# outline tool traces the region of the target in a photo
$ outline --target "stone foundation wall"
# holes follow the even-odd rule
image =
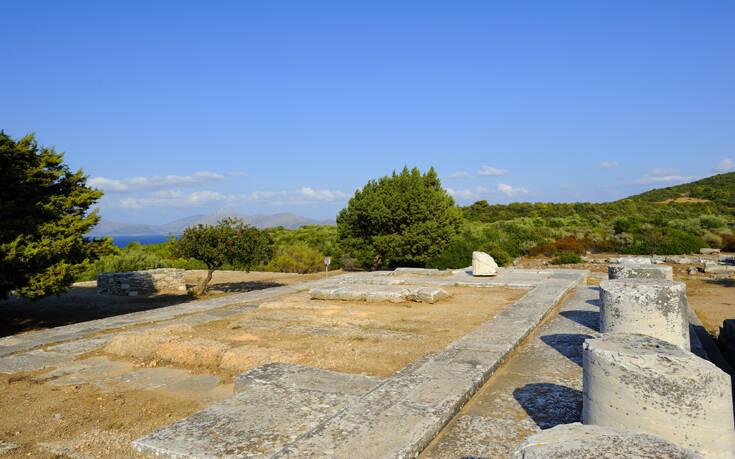
[[[130,272],[112,273],[101,273],[97,275],[97,290],[99,294],[126,296],[134,296],[140,294],[149,294],[162,292],[185,291],[186,288],[183,277],[185,270],[181,269],[167,268],[160,268],[151,270]]]

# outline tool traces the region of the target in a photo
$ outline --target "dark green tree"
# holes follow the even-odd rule
[[[358,190],[345,209],[341,210],[337,217],[338,239],[343,250],[358,260],[362,267],[371,268],[405,266],[424,266],[428,260],[442,251],[456,236],[461,224],[461,215],[453,200],[442,187],[433,167],[423,176],[416,167],[410,171],[405,166],[401,173],[368,182],[362,190]]]
[[[172,252],[174,256],[184,258],[193,258],[202,262],[207,266],[208,273],[195,294],[200,295],[205,292],[215,270],[226,264],[248,270],[261,263],[266,262],[273,254],[273,246],[272,241],[268,234],[243,223],[241,219],[227,218],[219,221],[216,225],[198,225],[186,228],[179,239],[172,243]]]
[[[54,148],[39,147],[31,134],[16,141],[0,130],[0,226],[0,297],[5,297],[12,291],[28,299],[38,299],[49,294],[58,294],[66,291],[89,263],[112,250],[111,240],[107,238],[90,240],[83,237],[100,219],[96,211],[88,212],[91,205],[101,197],[103,192],[86,186],[86,177],[81,170],[73,172],[63,162],[63,154],[54,152]]]

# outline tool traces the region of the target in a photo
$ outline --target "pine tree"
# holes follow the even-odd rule
[[[460,210],[454,205],[454,201],[442,187],[433,167],[423,176],[416,167],[410,171],[405,166],[401,173],[368,182],[362,190],[358,190],[350,200],[347,208],[340,211],[337,220],[339,242],[344,252],[357,259],[364,268],[407,266],[423,267],[428,260],[442,251],[456,236],[461,224]]]
[[[86,177],[81,170],[73,172],[63,162],[63,154],[55,152],[54,148],[39,147],[31,134],[16,141],[0,130],[0,237],[0,297],[4,298],[12,291],[28,299],[38,299],[46,295],[62,293],[67,290],[89,262],[112,250],[111,241],[107,238],[89,240],[83,236],[100,220],[96,211],[88,212],[90,206],[102,196],[103,192],[86,186]]]

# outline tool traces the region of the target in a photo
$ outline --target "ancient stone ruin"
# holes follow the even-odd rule
[[[731,376],[711,362],[691,352],[686,288],[682,283],[665,280],[666,271],[637,264],[610,267],[610,277],[618,276],[617,280],[602,281],[600,285],[600,337],[583,341],[583,395],[582,424],[562,425],[529,437],[514,454],[518,458],[616,457],[735,457],[735,433]]]
[[[141,294],[151,294],[165,292],[181,292],[187,290],[183,278],[185,270],[181,269],[167,268],[160,268],[143,271],[101,273],[97,275],[97,291],[101,294],[124,296],[135,296]]]

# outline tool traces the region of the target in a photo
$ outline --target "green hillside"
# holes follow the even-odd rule
[[[582,253],[589,251],[646,254],[654,253],[667,254],[696,252],[701,247],[709,246],[735,251],[735,171],[672,187],[657,189],[616,201],[603,203],[518,203],[491,205],[483,200],[461,209],[467,222],[464,242],[457,242],[451,250],[464,255],[471,247],[487,241],[496,242],[511,255],[540,254],[552,255],[567,251]]]
[[[696,200],[710,201],[717,206],[735,207],[735,172],[730,172],[709,177],[693,182],[669,187],[651,190],[628,198],[632,200],[646,202],[661,202],[669,200],[689,201]]]

